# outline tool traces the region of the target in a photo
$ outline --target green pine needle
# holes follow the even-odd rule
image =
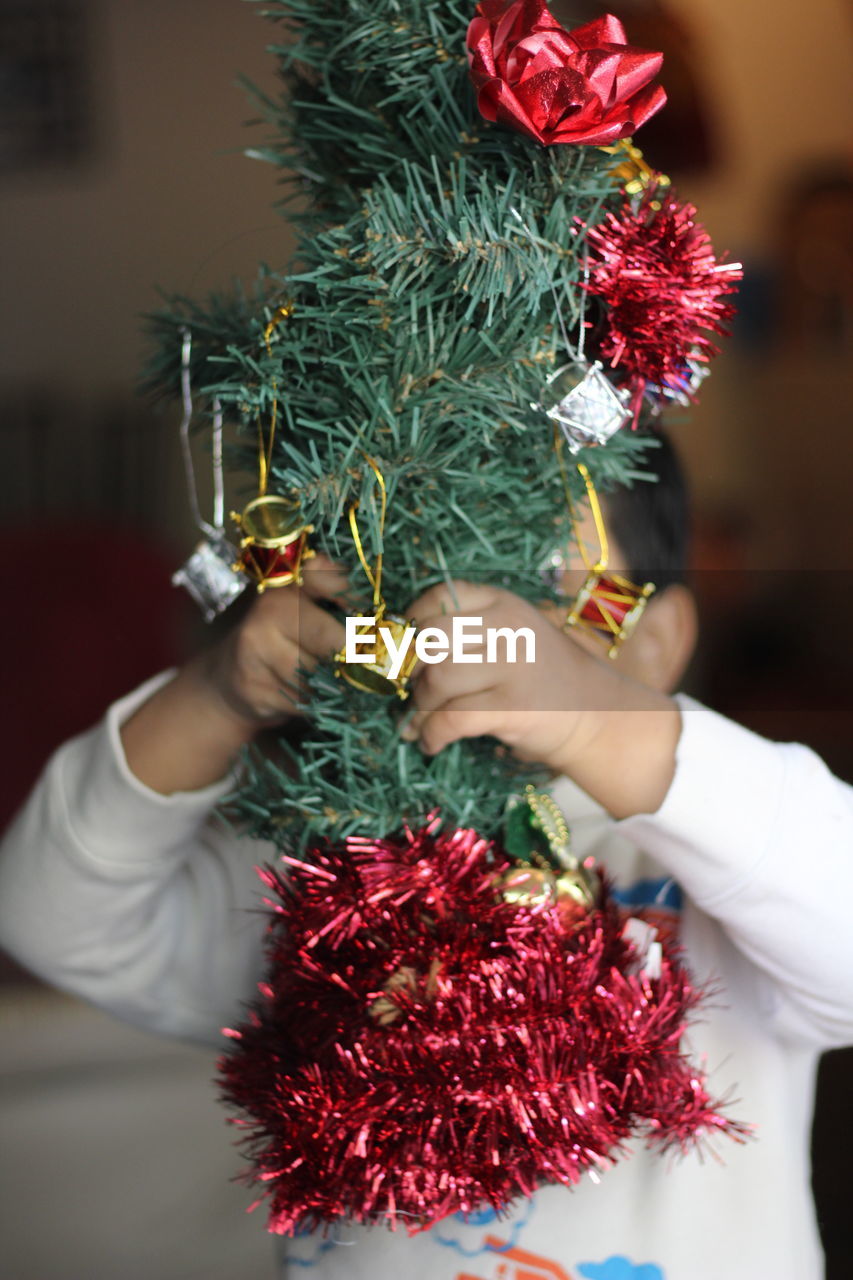
[[[368,560],[384,554],[383,593],[391,612],[400,612],[428,586],[455,578],[500,584],[534,602],[545,595],[540,573],[554,547],[567,538],[566,497],[554,453],[551,423],[538,408],[548,376],[566,360],[559,320],[576,336],[582,301],[582,223],[595,223],[620,196],[608,171],[613,161],[597,148],[540,147],[481,118],[467,72],[464,38],[474,5],[460,0],[264,0],[259,12],[282,30],[272,47],[283,85],[280,99],[251,90],[272,137],[251,153],[279,166],[290,195],[310,195],[308,207],[289,211],[300,238],[294,263],[261,268],[252,290],[196,301],[175,296],[149,323],[153,349],[145,386],[157,395],[173,397],[179,386],[182,325],[193,330],[192,374],[201,431],[208,425],[213,396],[245,434],[232,459],[234,492],[253,482],[258,417],[267,423],[277,401],[279,420],[271,489],[298,494],[314,545],[349,567],[353,588],[367,603],[370,590],[354,551],[347,510],[359,500],[359,525]],[[430,759],[398,736],[405,705],[355,690],[326,664],[311,676],[310,728],[295,747],[283,730],[276,751],[246,753],[246,780],[232,808],[250,831],[291,849],[354,833],[382,835],[439,810],[447,823],[496,834],[508,794],[542,778],[490,739],[464,740]],[[603,449],[584,451],[584,461],[601,490],[647,476],[643,456],[649,441],[623,430]],[[375,480],[368,457],[380,468],[388,486],[388,518],[381,538]],[[263,330],[283,301],[294,303],[294,315],[274,329],[268,355]],[[575,498],[583,499],[583,484],[574,476]]]

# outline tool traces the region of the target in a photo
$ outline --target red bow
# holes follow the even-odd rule
[[[650,84],[662,66],[662,54],[638,49],[628,44],[621,21],[608,14],[570,32],[561,27],[542,0],[481,0],[467,33],[471,77],[478,90],[478,109],[489,120],[508,124],[544,145],[559,143],[608,145],[630,135],[664,105],[667,96],[661,86]]]

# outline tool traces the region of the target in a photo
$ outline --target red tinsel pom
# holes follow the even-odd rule
[[[218,1065],[225,1100],[243,1113],[231,1121],[242,1129],[253,1166],[245,1177],[265,1187],[271,1231],[284,1234],[344,1217],[358,1221],[401,1220],[411,1233],[449,1215],[488,1205],[499,1211],[543,1182],[577,1183],[584,1171],[605,1169],[638,1132],[662,1147],[686,1147],[701,1131],[744,1131],[718,1114],[699,1075],[678,1049],[684,1018],[700,997],[671,951],[665,950],[659,978],[639,974],[635,953],[622,934],[623,921],[603,881],[600,905],[578,927],[555,906],[514,906],[500,898],[495,878],[511,864],[504,854],[471,830],[440,831],[435,820],[424,829],[380,840],[350,838],[344,847],[315,849],[305,864],[284,858],[285,866],[260,873],[274,895],[269,974],[245,1026],[227,1032],[234,1044]]]
[[[696,219],[695,206],[680,202],[671,191],[651,185],[638,202],[628,199],[618,214],[609,212],[601,223],[585,231],[590,254],[587,290],[607,304],[604,328],[598,340],[600,355],[626,376],[625,381],[633,390],[635,411],[647,386],[684,385],[688,361],[706,362],[719,352],[708,333],[725,334],[736,309],[723,298],[735,291],[743,273],[740,264],[717,261],[708,233]]]

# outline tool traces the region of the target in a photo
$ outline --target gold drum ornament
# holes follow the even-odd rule
[[[392,678],[391,673],[393,658],[379,629],[385,627],[397,648],[402,645],[406,630],[412,629],[412,623],[401,616],[380,611],[376,618],[364,617],[364,623],[356,628],[357,634],[362,637],[375,636],[374,653],[363,653],[357,662],[347,662],[344,649],[336,655],[336,673],[358,690],[384,696],[398,696],[402,701],[409,697],[409,682],[417,661],[414,645],[409,645],[398,674]]]

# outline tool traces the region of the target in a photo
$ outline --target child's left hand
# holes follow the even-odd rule
[[[419,739],[424,751],[433,755],[457,739],[490,734],[509,746],[519,758],[548,764],[553,756],[564,753],[567,738],[583,734],[584,711],[581,690],[599,663],[547,617],[544,611],[505,590],[458,581],[451,588],[443,584],[430,589],[411,605],[406,614],[420,629],[435,628],[446,633],[449,643],[454,616],[481,620],[483,636],[491,629],[529,630],[535,642],[535,661],[526,661],[529,647],[522,635],[517,642],[516,662],[508,662],[508,644],[499,638],[495,660],[486,661],[486,644],[467,643],[464,649],[468,660],[454,661],[452,655],[436,665],[419,664],[414,681],[414,712],[402,733],[407,740]]]
[[[616,816],[653,811],[660,804],[671,782],[681,725],[679,708],[672,699],[623,675],[607,659],[587,650],[585,641],[562,632],[560,610],[546,604],[540,609],[503,589],[457,581],[429,589],[406,610],[407,616],[421,630],[434,627],[450,637],[454,617],[477,619],[484,636],[490,628],[529,629],[535,640],[535,661],[527,663],[524,636],[518,638],[516,662],[507,661],[507,642],[499,639],[493,661],[486,662],[485,645],[466,645],[466,655],[480,654],[480,662],[446,660],[432,665],[419,664],[414,675],[413,712],[401,731],[407,741],[419,740],[423,750],[432,755],[461,738],[491,735],[507,745],[519,759],[542,764],[559,774],[568,774]],[[625,711],[635,713],[626,721]]]

